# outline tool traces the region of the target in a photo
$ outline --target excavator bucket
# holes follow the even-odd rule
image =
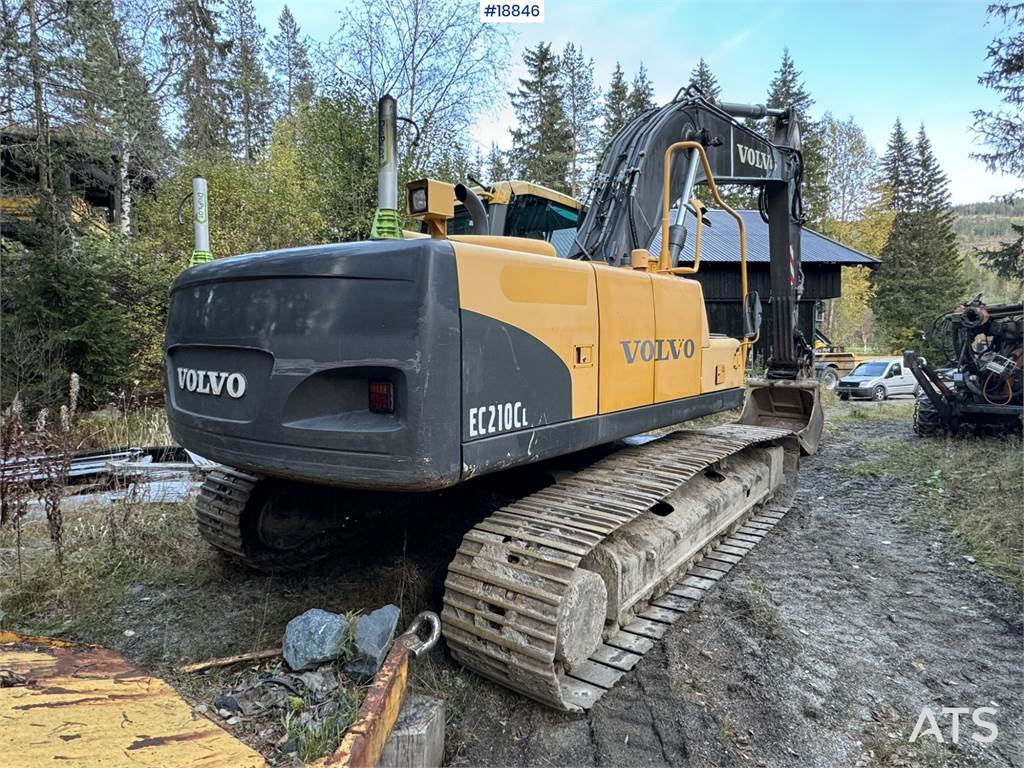
[[[811,455],[815,453],[823,431],[824,415],[820,399],[820,383],[817,379],[773,380],[761,378],[750,378],[747,383],[747,394],[739,423],[757,426],[789,429],[797,436],[803,455]]]

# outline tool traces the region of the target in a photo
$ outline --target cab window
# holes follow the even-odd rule
[[[447,223],[447,233],[453,235],[469,235],[473,234],[473,221],[465,205],[456,205],[453,218],[449,219]],[[485,211],[490,215],[490,204],[485,202],[484,205]],[[425,224],[421,227],[421,231],[426,231]]]
[[[568,255],[575,238],[579,215],[577,210],[552,201],[530,195],[517,197],[510,206],[507,214],[505,231],[505,235],[545,240],[552,244],[558,256],[563,258]]]

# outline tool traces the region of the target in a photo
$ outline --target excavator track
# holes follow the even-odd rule
[[[298,527],[299,535],[287,540],[287,534],[296,530],[281,532],[261,527],[261,514],[267,510],[281,509],[281,497],[289,498],[301,508],[324,510],[331,504],[331,489],[312,489],[292,484],[282,486],[280,481],[248,474],[232,468],[223,467],[209,473],[198,494],[195,510],[198,530],[208,543],[228,556],[248,566],[267,573],[284,573],[308,567],[310,563],[327,556],[343,541],[348,529],[332,524],[330,515],[317,519],[296,518],[303,522]],[[279,519],[288,517],[289,509],[285,508]]]
[[[625,448],[548,487],[505,506],[467,532],[446,574],[442,622],[449,648],[458,662],[493,680],[557,709],[576,711],[588,709],[644,656],[658,638],[775,525],[789,508],[799,452],[790,430],[732,424],[707,429],[679,431],[643,445]],[[697,552],[629,609],[627,621],[606,621],[603,610],[586,603],[595,585],[580,585],[582,574],[597,579],[597,575],[580,567],[587,555],[625,525],[659,504],[699,473],[706,472],[746,450],[761,445],[786,445],[785,478],[773,497],[741,513],[723,529],[712,531]],[[595,612],[603,625],[598,646],[573,659],[572,647],[582,619]]]
[[[210,472],[200,488],[196,504],[197,526],[201,534],[212,546],[230,555],[243,560],[249,560],[250,556],[243,539],[242,518],[259,478],[230,468],[220,468]]]

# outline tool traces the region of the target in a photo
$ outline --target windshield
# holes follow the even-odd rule
[[[574,240],[578,222],[578,211],[550,200],[531,195],[525,195],[515,199],[509,209],[505,229],[505,235],[546,240],[553,245],[559,258],[567,256]]]
[[[889,363],[884,362],[865,362],[860,364],[852,371],[850,375],[855,376],[868,376],[875,377],[883,375]]]

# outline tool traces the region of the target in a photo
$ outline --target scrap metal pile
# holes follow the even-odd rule
[[[937,319],[930,337],[951,364],[936,371],[912,351],[905,352],[905,363],[913,372],[922,388],[915,407],[914,430],[920,436],[955,433],[963,428],[1020,429],[1024,386],[1024,347],[1022,343],[1024,324],[1024,307],[1022,303],[986,305],[979,296]]]

